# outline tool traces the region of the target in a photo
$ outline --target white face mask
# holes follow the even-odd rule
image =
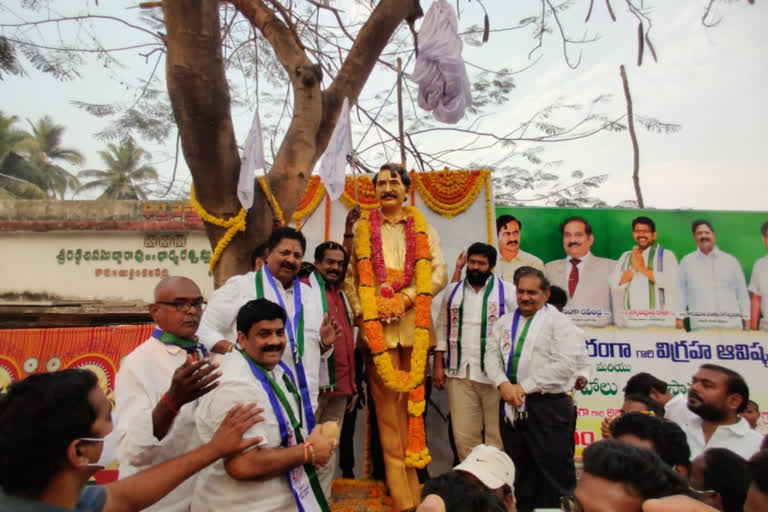
[[[112,432],[103,438],[80,438],[81,441],[98,442],[103,442],[103,446],[101,454],[97,462],[89,463],[88,466],[93,467],[99,467],[106,468],[116,460],[117,440],[113,432]]]

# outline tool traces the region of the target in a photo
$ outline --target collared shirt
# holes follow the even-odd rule
[[[584,269],[588,260],[589,260],[591,256],[591,252],[589,250],[586,254],[579,258],[579,263],[575,266],[577,267],[580,278],[583,274]],[[568,282],[572,270],[573,264],[571,263],[572,257],[568,256],[564,259],[566,259],[564,282]],[[568,293],[568,289],[565,289],[566,293]]]
[[[394,270],[402,275],[405,263],[406,251],[406,240],[405,231],[407,218],[404,214],[393,221],[381,215],[381,230],[382,248],[385,266],[389,270]],[[395,348],[399,346],[409,347],[413,345],[415,318],[415,308],[409,308],[405,313],[400,321],[383,325],[385,343],[390,348]],[[431,274],[432,296],[436,296],[445,286],[447,282],[447,272],[438,233],[432,226],[428,225],[427,230],[431,257]],[[358,294],[357,265],[356,251],[352,251],[344,283],[344,290],[356,317],[362,314],[360,299]],[[415,270],[411,286],[407,286],[399,292],[406,295],[413,301],[417,296]],[[376,282],[376,293],[378,296],[381,283]],[[357,231],[359,223],[353,228]]]
[[[116,406],[115,413],[119,474],[121,478],[132,475],[150,467],[188,452],[202,444],[196,433],[194,417],[197,400],[181,406],[167,434],[160,441],[155,437],[152,416],[153,409],[161,399],[162,394],[168,390],[175,370],[185,362],[188,353],[176,346],[165,344],[151,336],[123,359],[116,378],[115,393]],[[196,476],[192,476],[154,505],[144,510],[155,512],[173,512],[186,510],[189,506]]]
[[[200,340],[206,347],[210,348],[223,338],[234,343],[237,339],[236,320],[239,309],[248,301],[256,299],[255,271],[242,275],[231,276],[224,285],[215,291],[203,315],[197,334]],[[320,339],[319,331],[322,321],[322,305],[311,299],[314,295],[308,285],[301,283],[302,305],[304,309],[304,350],[303,363],[313,409],[316,410],[319,391],[319,381],[320,361],[332,356],[332,349],[321,355],[319,343]],[[285,305],[288,318],[293,318],[294,308],[293,287],[284,288],[281,282],[275,279],[276,287]],[[296,375],[291,349],[286,349],[283,354],[283,360]]]
[[[493,286],[493,275],[478,292],[464,280],[463,291],[463,311],[461,341],[461,358],[456,377],[467,378],[473,381],[485,384],[492,384],[491,379],[481,370],[481,350],[480,341],[482,317],[483,297],[488,286]],[[436,351],[448,351],[447,329],[449,320],[448,305],[451,287],[445,294],[438,318],[436,329],[437,344]],[[516,300],[515,287],[511,283],[501,280],[504,289],[505,311],[512,311],[516,306]],[[487,331],[486,347],[492,342],[492,328]]]
[[[699,250],[686,255],[681,261],[679,277],[680,285],[680,315],[690,317],[691,329],[714,327],[743,329],[742,320],[748,320],[750,316],[750,301],[743,272],[740,263],[732,256],[715,247],[707,256]]]
[[[665,414],[664,415],[664,419],[682,425],[688,422],[691,418],[697,416],[687,408],[687,393],[685,394],[679,394],[675,396],[666,403],[664,407]]]
[[[768,330],[768,255],[766,255],[756,261],[754,265],[748,289],[752,293],[761,297],[761,308],[762,316],[759,327],[762,330]]]
[[[7,495],[0,488],[0,512],[72,512],[71,509],[66,509],[58,506],[18,497]],[[106,502],[106,490],[100,486],[88,486],[82,491],[80,499],[76,505],[75,512],[101,512]]]
[[[726,448],[748,460],[753,454],[760,450],[763,436],[751,429],[748,423],[744,418],[740,418],[734,425],[719,425],[707,443],[702,428],[702,419],[694,413],[687,422],[680,425],[686,435],[691,452],[691,460],[710,448]]]
[[[675,253],[657,244],[653,260],[653,267],[652,272],[655,280],[653,284],[655,302],[655,308],[650,309],[650,280],[642,273],[631,268],[630,261],[633,251],[626,251],[619,259],[610,278],[611,288],[622,292],[617,295],[617,303],[615,309],[615,316],[616,324],[621,327],[647,327],[651,326],[674,327],[679,302],[678,295],[678,280],[679,270]],[[642,251],[642,259],[648,269],[651,265],[649,261],[651,246]],[[628,267],[633,273],[632,279],[620,285],[621,277]],[[660,266],[658,262],[658,252],[663,250]],[[631,308],[627,311],[627,300]]]
[[[260,382],[254,375],[246,360],[239,352],[234,351],[225,355],[221,361],[222,376],[217,387],[202,398],[196,412],[196,422],[199,435],[205,442],[209,442],[231,408],[238,403],[255,402],[265,410],[262,414],[264,421],[256,424],[243,434],[244,438],[262,437],[263,441],[257,445],[261,449],[272,449],[281,447],[281,439],[277,417],[271,406],[267,393]],[[235,512],[279,512],[296,509],[295,501],[287,482],[286,475],[282,474],[266,480],[236,480],[228,475],[222,460],[218,460],[202,471],[197,481],[191,511],[196,512],[222,511]],[[281,366],[276,366],[270,374],[292,405],[294,414],[301,414],[302,409],[284,384]],[[283,409],[284,418],[288,417]]]
[[[516,257],[508,261],[506,261],[500,253],[497,265],[497,275],[507,282],[514,283],[514,274],[517,269],[523,266],[529,266],[544,271],[544,265],[542,260],[534,255],[519,249]]]
[[[534,393],[556,394],[570,391],[573,382],[574,369],[584,368],[588,364],[584,332],[564,315],[551,306],[545,305],[535,316],[530,325],[523,346],[518,368],[518,382],[527,394]],[[522,333],[526,319],[521,316],[514,341],[510,337],[514,316],[514,309],[501,317],[494,327],[492,337],[486,351],[485,362],[486,372],[496,387],[508,380],[506,370],[507,360],[502,361],[502,354],[511,352]]]

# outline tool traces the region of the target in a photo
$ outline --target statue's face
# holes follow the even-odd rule
[[[387,208],[398,207],[402,206],[407,196],[407,191],[398,173],[385,168],[378,173],[375,193],[378,201],[382,208]]]

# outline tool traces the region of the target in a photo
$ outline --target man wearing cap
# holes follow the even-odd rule
[[[503,501],[508,511],[511,512],[515,510],[514,488],[515,472],[515,467],[513,462],[505,452],[495,447],[482,444],[473,448],[463,462],[452,468],[459,472],[472,482],[483,487],[487,491],[495,495]]]

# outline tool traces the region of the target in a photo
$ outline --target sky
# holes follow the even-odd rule
[[[647,51],[642,67],[636,65],[637,23],[621,1],[613,0],[617,21],[612,23],[603,2],[596,2],[590,21],[584,24],[587,1],[577,1],[561,17],[569,37],[600,36],[596,42],[567,48],[573,61],[581,49],[581,64],[573,70],[566,63],[558,33],[547,34],[540,49],[528,56],[535,43],[531,28],[491,33],[489,42],[479,48],[464,44],[463,57],[476,66],[520,70],[539,59],[532,68],[514,75],[516,86],[506,104],[489,110],[476,124],[481,130],[502,134],[555,101],[586,104],[598,95],[612,95],[602,109],[608,116],[619,117],[626,111],[618,65],[626,66],[635,113],[681,125],[681,131],[671,134],[650,133],[638,127],[641,184],[647,207],[673,209],[767,210],[764,193],[768,170],[761,150],[766,129],[768,74],[763,57],[768,46],[768,5],[745,2],[716,2],[710,19],[722,19],[717,28],[704,28],[700,22],[708,1],[672,2],[661,0],[643,2],[653,22],[651,36],[659,61],[654,63]],[[88,61],[81,69],[81,79],[61,83],[25,64],[28,77],[7,76],[0,83],[0,111],[34,120],[46,114],[67,127],[64,144],[80,149],[86,156],[86,168],[100,167],[98,152],[105,144],[93,136],[105,123],[74,107],[70,101],[131,103],[138,90],[132,85],[150,72],[155,60],[139,56],[141,49],[120,53],[121,65]],[[608,174],[608,179],[595,194],[610,204],[634,198],[632,182],[632,147],[627,131],[617,133],[603,132],[587,139],[546,145],[542,154],[546,160],[562,162],[557,170],[565,176],[578,169],[587,175]],[[492,29],[515,26],[521,19],[538,14],[542,4],[536,0],[485,2]],[[73,11],[133,18],[137,15],[136,2],[81,2]],[[106,46],[135,44],[137,35],[115,23],[102,20],[91,24]],[[166,145],[140,143],[152,153],[152,161],[167,181],[172,171],[175,136],[173,132]],[[376,69],[361,96],[374,112],[377,93],[388,91],[396,78],[391,70]],[[415,137],[424,152],[459,146],[463,138],[456,132]],[[47,12],[31,13],[20,8],[16,0],[0,5],[0,25],[45,17]],[[482,22],[482,11],[475,2],[460,1],[459,29]],[[248,105],[232,109],[238,142],[244,141],[253,115]],[[452,157],[459,165],[484,164],[497,160],[499,149]],[[359,140],[369,124],[353,115],[353,144],[364,148],[376,140],[375,129],[368,132],[366,140]],[[335,1],[351,22],[363,19],[367,10],[351,0]],[[186,188],[191,180],[183,163],[178,170],[177,188]],[[376,150],[364,156],[371,161],[394,155]],[[240,77],[230,76],[231,84],[240,89],[247,87]],[[505,165],[520,165],[525,159],[516,156]],[[469,116],[458,125],[468,126],[475,119]],[[477,67],[469,66],[470,78],[477,76]],[[421,0],[426,12],[431,0]],[[388,129],[396,131],[396,122],[391,122]],[[412,60],[405,72],[413,70]],[[263,94],[271,93],[262,85]]]

